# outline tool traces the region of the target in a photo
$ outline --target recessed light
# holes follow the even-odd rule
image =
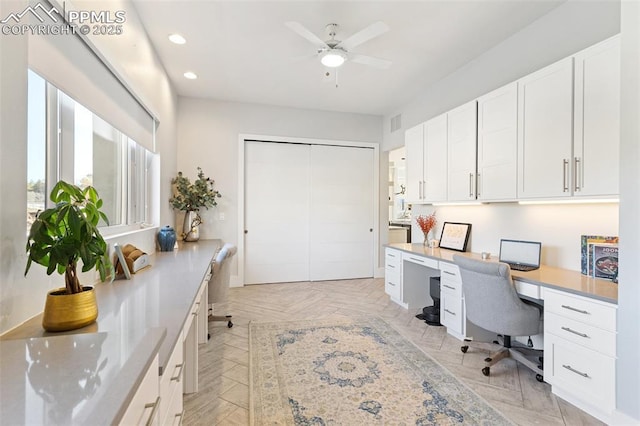
[[[186,39],[181,35],[176,33],[168,36],[169,40],[174,43],[177,44],[181,45],[186,43]]]
[[[190,72],[186,72],[183,74],[185,78],[190,79],[197,79],[198,77],[195,73],[188,71]]]

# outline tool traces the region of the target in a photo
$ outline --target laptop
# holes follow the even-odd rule
[[[539,268],[540,264],[541,243],[539,242],[502,239],[500,241],[500,248],[499,261],[506,263],[514,270],[521,271],[531,271]]]

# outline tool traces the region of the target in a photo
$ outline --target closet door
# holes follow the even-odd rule
[[[246,141],[245,149],[245,284],[304,281],[309,281],[309,203],[310,195],[309,166],[309,145]]]
[[[310,281],[372,277],[373,273],[374,149],[318,145],[311,145],[311,188],[310,231]]]

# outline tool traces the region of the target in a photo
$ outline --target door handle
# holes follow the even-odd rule
[[[477,173],[476,186],[476,196],[479,200],[480,196],[480,189],[481,183],[480,179],[481,177],[480,173]]]
[[[574,189],[576,192],[581,190],[581,185],[579,181],[580,174],[581,160],[579,157],[575,157],[574,160]]]
[[[563,159],[563,192],[567,192],[569,191],[568,182],[568,172],[569,160],[567,159]]]

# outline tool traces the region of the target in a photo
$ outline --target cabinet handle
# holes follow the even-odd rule
[[[184,416],[184,411],[185,413],[184,409],[182,412],[175,415],[176,418],[179,418],[178,426],[182,425],[182,421]]]
[[[448,271],[441,271],[444,273],[449,275],[456,276],[456,274]]]
[[[419,181],[419,197],[417,198],[422,199],[423,197],[423,188],[422,190],[423,182],[421,181]]]
[[[422,259],[413,257],[409,257],[409,260],[419,263],[423,264],[426,262]]]
[[[566,309],[583,314],[590,314],[588,311],[582,310],[572,307],[568,305],[561,305],[562,308]]]
[[[579,170],[581,166],[581,160],[579,157],[575,157],[574,160],[574,189],[575,191],[579,191],[581,190],[581,186],[579,182],[580,170]]]
[[[480,173],[477,173],[476,186],[476,197],[479,198],[480,196],[480,190],[481,184],[480,177],[481,177]]]
[[[570,161],[563,157],[562,162],[562,192],[569,192],[568,176],[567,174],[569,167],[569,162]]]
[[[388,263],[387,267],[390,268],[395,269],[395,266],[393,265],[389,265]]]
[[[396,285],[395,284],[388,281],[387,280],[387,284],[390,286],[391,286],[395,287]]]
[[[426,181],[427,180],[423,181],[422,190],[422,199],[426,199]]]
[[[145,409],[152,408],[152,410],[150,416],[145,424],[147,426],[153,425],[153,421],[156,415],[160,402],[160,397],[159,395],[154,403],[149,403],[144,406]]]
[[[182,372],[184,367],[184,363],[180,363],[175,366],[179,368],[179,371],[177,375],[173,377],[171,377],[170,381],[177,381],[179,382],[182,376]]]
[[[473,173],[469,173],[469,197],[472,198],[473,196]]]
[[[388,258],[389,257],[391,257],[395,258],[396,257],[395,254],[387,253]]]
[[[445,284],[442,284],[443,287],[453,290],[456,290],[456,288]]]
[[[563,367],[564,368],[574,373],[586,378],[590,378],[591,377],[587,374],[579,371],[573,368],[569,365],[562,365]]]
[[[452,315],[456,316],[456,313],[453,312],[448,310],[449,309],[444,309],[444,311]]]
[[[566,327],[561,327],[561,329],[579,336],[581,337],[588,338],[589,336],[587,334],[581,333],[571,329],[572,328]]]

